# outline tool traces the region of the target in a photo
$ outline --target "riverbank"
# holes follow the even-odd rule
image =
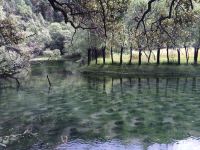
[[[139,77],[137,76],[144,77],[189,77],[200,77],[200,66],[196,65],[169,65],[161,64],[163,65],[149,64],[151,65],[145,64],[147,65],[140,65],[142,66],[134,65],[95,65],[85,66],[80,69],[80,72],[84,74],[105,75],[132,77]]]
[[[37,57],[30,59],[31,64],[32,63],[42,62],[53,61],[76,61],[82,58],[79,56],[66,56],[68,57],[64,56],[55,57],[51,57],[39,56],[41,57]]]
[[[88,66],[86,65],[80,68],[79,71],[84,74],[103,75],[121,76],[124,77],[200,77],[200,65],[191,65],[193,64],[185,65],[187,64],[178,65],[174,63],[168,65],[164,63],[157,65],[155,63],[138,65],[136,64],[130,65],[126,64],[120,65],[116,63],[112,65],[111,63],[103,65],[101,61],[97,66],[93,62],[92,64]],[[44,57],[40,57],[38,58],[32,59],[31,62],[33,64],[38,62],[57,61],[72,61],[77,60],[74,58],[68,59],[61,57],[50,58]]]
[[[48,61],[62,61],[63,60],[64,62],[65,59],[61,57],[35,57],[37,58],[33,58],[29,61],[32,62]]]

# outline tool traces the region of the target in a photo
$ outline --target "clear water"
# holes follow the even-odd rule
[[[44,149],[71,150],[146,150],[185,150],[200,149],[200,100],[199,96],[200,92],[200,78],[124,78],[100,76],[102,77],[81,75],[73,71],[72,74],[67,70],[73,70],[73,65],[66,62],[59,62],[37,65],[33,65],[30,80],[23,81],[23,85],[18,89],[13,86],[0,87],[0,139],[8,136],[22,134],[28,130],[33,134],[21,136],[16,140],[9,141],[7,145],[7,149],[32,150]],[[48,74],[53,85],[49,90],[46,76]],[[1,145],[0,149],[4,149]]]

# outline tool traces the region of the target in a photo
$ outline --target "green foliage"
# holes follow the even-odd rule
[[[24,36],[22,31],[16,26],[16,21],[15,23],[11,17],[8,17],[8,18],[0,20],[0,47],[6,45],[17,44],[21,41],[23,40],[23,36]]]
[[[16,0],[15,4],[16,2],[16,8],[19,14],[23,16],[27,16],[25,17],[30,16],[32,15],[32,10],[30,6],[26,4],[24,0]]]
[[[88,47],[90,47],[88,40],[88,33],[85,29],[84,31],[82,30],[77,30],[77,31],[73,38],[73,41],[68,41],[70,42],[65,43],[65,50],[68,56],[69,55],[73,55],[73,53],[81,53],[83,57],[87,58],[86,57],[87,52],[86,54],[86,52]]]
[[[24,52],[19,49],[12,47],[7,47],[4,46],[0,47],[0,74],[1,78],[2,76],[14,78],[16,77],[22,72],[26,70],[27,71],[30,66],[29,59],[30,59],[28,55]]]
[[[50,35],[52,40],[49,44],[49,47],[52,49],[58,49],[60,50],[62,55],[65,53],[65,43],[70,43],[71,41],[72,32],[72,28],[71,27],[66,25],[67,24],[59,23],[51,23],[48,28],[49,30]]]
[[[74,11],[80,12],[79,7],[89,11],[89,15],[84,13],[80,15],[74,16],[70,13],[69,16],[68,21],[72,21],[70,25],[59,21],[63,18],[61,13],[54,12],[52,7],[48,4],[48,0],[18,0],[4,1],[0,6],[0,17],[4,17],[11,12],[15,19],[17,24],[21,24],[21,28],[25,28],[27,36],[34,35],[26,39],[25,43],[33,49],[39,49],[42,51],[49,47],[52,50],[59,49],[63,55],[65,53],[67,54],[80,53],[85,57],[87,48],[92,47],[100,48],[106,45],[108,51],[112,45],[114,51],[118,52],[122,44],[125,48],[123,49],[129,51],[129,47],[131,46],[135,49],[141,48],[146,51],[150,51],[154,50],[159,46],[165,48],[167,44],[171,47],[183,47],[183,45],[192,46],[196,45],[198,46],[200,42],[199,30],[199,23],[197,18],[199,17],[200,7],[199,2],[195,1],[193,10],[189,9],[186,1],[181,1],[172,12],[172,17],[161,22],[162,28],[157,21],[160,16],[167,16],[169,12],[170,1],[161,0],[152,4],[152,10],[146,16],[142,25],[142,22],[137,30],[136,29],[138,22],[148,7],[148,1],[144,0],[104,1],[87,1],[87,3],[79,1],[73,1],[82,5],[77,5]],[[72,42],[72,37],[74,33],[74,29],[71,25],[86,27],[94,26],[94,29],[84,30],[78,28]],[[53,20],[57,20],[60,22],[53,22]],[[146,31],[143,29],[145,25]]]
[[[3,10],[3,5],[0,4],[0,19],[6,18],[5,17],[5,12]]]

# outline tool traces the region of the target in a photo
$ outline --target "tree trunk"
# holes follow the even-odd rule
[[[98,49],[94,48],[95,58],[95,62],[97,65],[98,58],[97,54],[97,50]]]
[[[169,58],[169,46],[167,44],[167,50],[166,48],[167,52],[167,64],[169,64],[170,63]]]
[[[180,48],[177,49],[178,57],[178,65],[180,65]]]
[[[141,65],[141,63],[142,51],[140,47],[139,50],[139,56],[138,65]]]
[[[64,53],[63,49],[60,49],[60,53],[62,57],[64,54]]]
[[[105,64],[105,55],[106,57],[105,51],[106,47],[102,47],[102,54],[103,60],[103,64]]]
[[[88,67],[90,65],[91,59],[91,49],[89,47],[88,52]]]
[[[148,57],[148,63],[150,63],[150,60],[152,52],[151,49]]]
[[[198,57],[198,49],[199,48],[195,47],[194,52],[194,64],[197,65]]]
[[[123,61],[123,46],[121,46],[120,61],[120,65],[122,65]]]
[[[113,50],[111,46],[111,52],[110,50],[111,56],[112,65],[114,63],[113,56]]]
[[[185,46],[184,45],[186,57],[186,64],[190,63],[189,62],[189,57],[188,48]]]
[[[157,53],[157,65],[161,64],[160,63],[160,48],[158,46]]]
[[[133,49],[131,44],[130,51],[130,57],[129,64],[132,64],[132,60],[133,52],[132,54]]]

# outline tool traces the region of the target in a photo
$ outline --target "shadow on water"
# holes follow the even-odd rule
[[[19,137],[16,141],[12,139],[6,143],[9,149],[66,149],[89,149],[93,150],[110,149],[116,150],[127,149],[145,150],[164,149],[168,150],[190,146],[200,147],[198,138],[200,137],[200,103],[199,99],[200,89],[200,78],[129,78],[117,77],[82,75],[74,73],[73,69],[66,67],[68,65],[60,63],[56,64],[50,64],[43,66],[33,66],[31,78],[18,91],[12,88],[0,89],[0,112],[1,116],[0,123],[0,139],[10,136],[13,137],[28,131],[36,136],[28,136],[28,138]],[[52,84],[50,92],[46,76],[48,74]],[[0,143],[5,143],[5,141],[0,141]]]

